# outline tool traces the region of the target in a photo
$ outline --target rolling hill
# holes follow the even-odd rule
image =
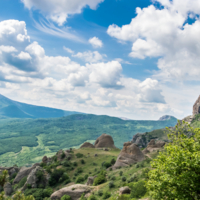
[[[79,114],[78,112],[70,111],[66,111],[58,109],[40,106],[38,106],[22,103],[15,101],[12,100],[0,94],[0,119],[11,118],[52,118],[56,118],[70,115],[75,114]]]
[[[177,123],[177,118],[171,117],[167,120],[162,121],[144,120],[123,120],[118,118],[106,116],[100,116],[85,114],[77,114],[60,118],[44,119],[4,119],[0,120],[0,166],[10,166],[14,164],[22,165],[34,163],[40,161],[44,155],[52,155],[60,149],[66,149],[72,147],[77,147],[89,139],[91,143],[103,133],[107,133],[113,137],[115,144],[118,148],[122,148],[124,142],[130,141],[135,134],[139,132],[149,132],[153,130],[173,126]]]

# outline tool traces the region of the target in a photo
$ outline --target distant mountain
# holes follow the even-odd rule
[[[169,115],[165,115],[161,117],[160,117],[158,121],[163,121],[176,119],[177,120],[175,117]]]
[[[58,109],[40,106],[38,106],[22,103],[15,101],[12,100],[0,94],[0,119],[9,118],[56,118],[70,115],[75,114],[81,114],[78,112],[70,111],[66,111]]]

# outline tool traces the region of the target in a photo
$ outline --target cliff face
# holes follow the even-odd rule
[[[196,115],[200,113],[200,95],[193,106],[193,115]]]

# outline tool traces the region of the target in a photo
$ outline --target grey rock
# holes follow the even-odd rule
[[[13,182],[13,184],[19,183],[21,179],[22,179],[30,174],[31,171],[35,168],[41,164],[37,163],[35,164],[31,167],[26,168],[28,167],[22,167],[19,172],[15,178]]]
[[[4,191],[6,196],[10,196],[13,192],[13,190],[12,186],[9,182],[5,184],[4,187]]]
[[[131,189],[127,186],[123,187],[122,187],[119,189],[120,195],[125,194],[130,194],[131,193]]]
[[[52,199],[50,200],[54,200],[61,199],[61,197],[65,195],[69,195],[71,198],[71,200],[78,200],[84,192],[84,194],[86,194],[90,192],[95,188],[94,186],[90,186],[79,184],[74,184],[76,185],[72,185],[68,187],[63,188],[53,193],[50,198]]]
[[[92,187],[94,180],[97,176],[92,176],[94,177],[88,177],[86,185],[91,185]]]
[[[11,176],[14,174],[19,172],[19,168],[17,167],[0,167],[0,174],[5,170],[7,170],[10,177]]]
[[[114,144],[113,138],[109,135],[105,134],[103,134],[99,137],[98,137],[94,144],[95,148],[107,148],[105,147],[110,148],[116,148]]]
[[[86,142],[79,148],[94,148],[96,147],[92,144],[88,142]]]
[[[166,143],[163,141],[159,141],[161,140],[157,141],[153,139],[149,142],[149,143],[147,147],[143,150],[143,153],[146,154],[150,152],[152,152],[160,149],[164,147]]]

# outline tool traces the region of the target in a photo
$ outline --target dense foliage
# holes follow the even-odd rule
[[[176,199],[183,200],[193,200],[200,199],[200,129],[196,128],[195,129],[185,123],[185,122],[181,123],[179,122],[175,129],[170,130],[169,139],[172,141],[165,147],[165,151],[159,154],[159,155],[152,163],[153,170],[149,172],[149,179],[147,185],[150,195],[155,199],[165,199],[172,200]]]

